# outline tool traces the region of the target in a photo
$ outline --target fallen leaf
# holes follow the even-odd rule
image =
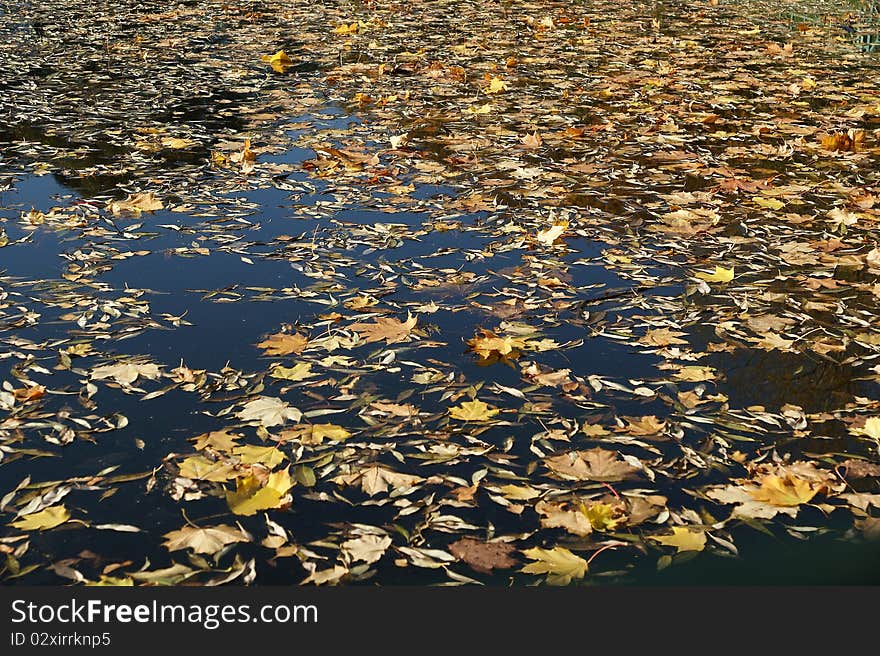
[[[260,396],[246,403],[236,416],[245,421],[255,421],[266,427],[281,425],[288,421],[299,422],[302,416],[302,412],[276,397],[264,397]]]
[[[235,492],[227,490],[226,495],[227,504],[232,512],[238,515],[251,516],[262,510],[278,508],[285,504],[285,500],[288,492],[293,485],[288,468],[271,473],[263,486],[254,474],[236,479],[236,488]]]
[[[70,514],[66,507],[62,505],[58,505],[45,508],[37,512],[24,515],[16,521],[10,522],[12,527],[22,530],[47,530],[55,527],[65,522],[70,519]]]
[[[257,344],[258,347],[264,349],[267,355],[274,356],[282,356],[290,354],[298,354],[302,352],[308,343],[308,338],[298,333],[290,334],[284,333],[272,334],[265,340]]]
[[[734,268],[726,269],[716,265],[714,273],[710,274],[702,272],[696,272],[695,277],[708,282],[715,282],[726,283],[732,281],[734,277]]]
[[[452,543],[448,547],[451,554],[468,565],[476,571],[483,573],[490,574],[493,569],[509,569],[518,563],[512,556],[516,549],[512,544],[503,542],[487,542],[470,538],[462,538]]]
[[[293,65],[293,63],[282,49],[271,55],[264,55],[260,57],[262,61],[270,64],[270,65],[275,72],[281,73],[285,73],[287,69]]]
[[[401,342],[406,340],[417,323],[417,317],[413,316],[409,316],[406,322],[402,322],[394,318],[386,317],[382,317],[376,318],[374,323],[355,323],[349,327],[356,332],[367,342],[374,342],[384,340],[388,344]]]
[[[130,195],[124,200],[109,203],[108,208],[115,216],[124,213],[131,213],[138,216],[145,211],[155,211],[164,209],[163,203],[156,197],[153,192]]]
[[[454,406],[449,409],[449,413],[454,419],[458,419],[464,421],[487,421],[500,412],[499,409],[490,406],[484,402],[476,400],[463,402],[460,406]]]
[[[545,458],[545,463],[550,470],[564,478],[579,480],[588,480],[604,482],[616,482],[631,478],[639,470],[620,458],[618,453],[597,447],[591,450],[575,451]]]
[[[341,545],[341,549],[348,558],[348,562],[362,562],[370,564],[379,561],[392,543],[392,539],[388,536],[366,535],[358,538],[345,541]]]
[[[248,542],[249,538],[238,528],[222,524],[216,526],[203,528],[191,526],[185,526],[180,529],[165,534],[166,541],[162,544],[170,551],[186,549],[191,549],[196,553],[214,554],[229,544],[239,542]]]
[[[576,555],[566,548],[558,546],[551,549],[535,548],[526,549],[521,552],[533,562],[528,564],[519,571],[524,573],[537,574],[547,574],[547,583],[553,585],[567,585],[574,579],[583,579],[588,569],[587,561]]]
[[[671,535],[657,536],[650,536],[651,539],[665,546],[675,547],[677,553],[688,551],[702,551],[705,546],[707,538],[704,532],[697,530],[691,530],[685,527],[675,526]]]

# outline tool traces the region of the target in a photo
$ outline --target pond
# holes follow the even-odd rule
[[[877,59],[840,35],[841,14],[819,5],[808,24],[759,3],[529,3],[512,0],[491,5],[451,1],[406,8],[393,3],[118,3],[111,12],[56,3],[0,3],[0,147],[0,546],[6,560],[0,576],[10,584],[282,584],[419,585],[880,583],[876,543],[880,530],[880,335],[875,318],[880,292]]]

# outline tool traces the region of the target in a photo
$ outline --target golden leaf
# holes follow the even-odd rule
[[[291,354],[299,354],[304,350],[308,342],[308,338],[298,333],[293,334],[279,333],[270,336],[265,340],[257,344],[258,347],[264,349],[266,355],[275,356],[281,356]]]
[[[472,401],[464,402],[459,406],[455,406],[449,409],[450,414],[453,418],[465,421],[486,421],[501,411],[479,400]]]
[[[693,531],[685,527],[677,526],[672,527],[673,534],[666,536],[651,536],[651,539],[665,546],[675,547],[677,553],[688,551],[702,551],[706,543],[706,536],[704,532],[700,531]]]
[[[548,574],[547,583],[554,585],[568,585],[572,579],[582,579],[586,574],[588,567],[587,561],[563,547],[556,547],[549,549],[537,548],[526,549],[521,552],[533,562],[528,564],[519,571],[534,574]]]
[[[702,272],[697,272],[694,276],[707,282],[714,282],[727,283],[734,279],[734,268],[726,269],[716,265],[714,273],[710,274]]]
[[[21,530],[47,530],[55,527],[65,522],[70,518],[70,513],[63,504],[49,507],[37,512],[24,515],[18,520],[11,522],[11,526]]]
[[[380,317],[375,319],[375,323],[364,323],[360,322],[351,325],[350,328],[359,334],[364,341],[369,342],[374,342],[384,340],[389,344],[400,342],[406,340],[417,323],[417,317],[412,316],[408,316],[407,321],[403,322],[393,318]]]
[[[821,488],[822,486],[790,474],[785,476],[767,475],[761,481],[761,487],[748,493],[756,500],[776,506],[789,507],[809,502]]]
[[[227,504],[232,512],[239,515],[249,516],[261,511],[281,507],[285,502],[285,498],[293,483],[289,473],[289,467],[270,474],[264,487],[254,475],[236,479],[236,488],[235,492],[227,490],[226,495]]]
[[[261,56],[261,60],[269,64],[275,72],[281,73],[285,73],[287,69],[293,65],[293,63],[288,56],[283,50],[280,50],[272,55],[265,55]]]

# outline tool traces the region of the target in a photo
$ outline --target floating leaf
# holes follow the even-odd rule
[[[218,552],[227,545],[232,543],[249,541],[248,537],[240,529],[222,524],[216,526],[203,528],[199,527],[187,526],[165,534],[166,540],[164,546],[170,551],[185,549],[191,549],[196,553],[212,554]]]
[[[567,585],[574,579],[582,579],[586,574],[588,567],[587,561],[576,555],[566,548],[557,546],[550,549],[537,548],[526,549],[521,552],[533,562],[528,564],[519,571],[534,574],[547,574],[547,583],[554,585]]]
[[[490,406],[479,400],[463,402],[460,406],[450,407],[449,412],[452,417],[464,421],[487,421],[500,412],[500,410]]]
[[[47,530],[55,527],[65,522],[70,519],[70,514],[66,507],[62,505],[57,505],[45,508],[38,512],[28,514],[21,516],[18,520],[11,522],[11,526],[21,530]]]
[[[677,553],[688,551],[702,551],[705,546],[707,538],[704,532],[679,526],[674,526],[671,535],[657,536],[651,536],[651,539],[665,546],[675,547]]]
[[[714,273],[710,274],[699,272],[695,274],[696,277],[707,282],[714,282],[727,283],[733,280],[734,276],[734,268],[727,269],[716,265]]]
[[[261,511],[280,507],[284,505],[286,496],[293,484],[287,468],[269,475],[268,479],[264,486],[255,475],[236,479],[236,491],[226,491],[226,500],[231,511],[235,514],[249,516]]]

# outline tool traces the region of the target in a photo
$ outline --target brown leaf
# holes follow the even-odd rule
[[[511,544],[502,542],[486,542],[470,538],[462,538],[448,546],[449,552],[458,559],[466,563],[476,571],[488,574],[494,569],[509,569],[518,563],[510,556],[517,550]]]
[[[638,469],[621,459],[617,451],[611,451],[599,448],[589,450],[570,452],[546,458],[545,463],[552,471],[564,478],[579,480],[588,480],[604,482],[615,482],[624,480],[632,477]]]
[[[291,354],[299,354],[304,350],[308,342],[308,338],[298,333],[290,334],[284,333],[272,334],[265,340],[257,344],[258,347],[264,349],[266,355],[275,356],[281,356]]]
[[[389,344],[405,341],[417,322],[417,317],[409,316],[406,322],[402,322],[394,318],[380,317],[376,318],[375,323],[364,323],[360,322],[351,325],[350,328],[355,331],[367,342],[374,342],[384,340]]]

